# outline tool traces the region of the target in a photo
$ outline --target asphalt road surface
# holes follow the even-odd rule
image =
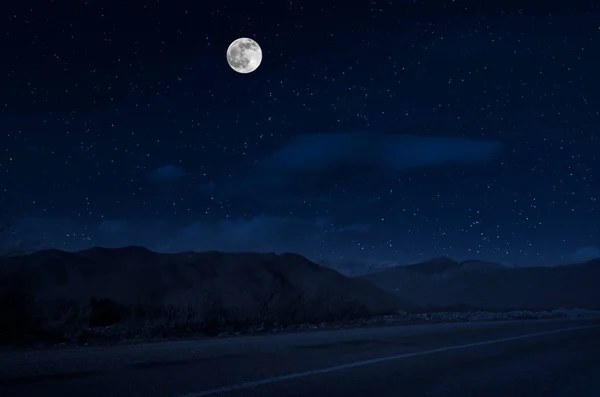
[[[197,397],[206,396],[267,396],[271,397],[312,396],[362,397],[367,396],[441,396],[445,397],[494,396],[600,397],[600,320],[561,320],[405,326],[334,331],[326,331],[206,340],[182,341],[111,347],[90,347],[49,350],[7,351],[0,353],[0,396],[12,397],[23,396],[91,396]]]

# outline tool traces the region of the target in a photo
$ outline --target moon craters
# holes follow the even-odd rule
[[[239,38],[230,44],[227,51],[227,60],[231,68],[237,72],[242,73],[249,73],[255,70],[259,67],[262,60],[262,50],[256,41],[248,38]]]

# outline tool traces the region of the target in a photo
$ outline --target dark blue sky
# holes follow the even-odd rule
[[[86,2],[40,1],[2,15],[2,61],[0,67],[0,183],[3,205],[14,226],[2,242],[6,247],[82,249],[94,245],[114,246],[136,244],[163,251],[220,249],[225,250],[296,251],[314,258],[408,262],[444,255],[459,259],[478,258],[517,264],[552,264],[599,255],[600,237],[599,181],[600,125],[600,10],[582,2],[530,6],[453,1],[345,2],[335,6],[318,2],[284,1],[271,4],[224,2],[216,7],[177,1]],[[232,71],[224,56],[229,43],[239,37],[251,37],[261,45],[264,57],[258,71],[244,75]]]

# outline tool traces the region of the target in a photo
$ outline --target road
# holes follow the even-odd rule
[[[326,395],[343,397],[386,396],[440,396],[449,397],[487,396],[533,397],[537,396],[600,397],[600,319],[587,319],[401,326],[364,329],[325,331],[205,340],[180,341],[111,347],[94,347],[2,352],[0,356],[0,396],[78,396],[140,396],[149,397],[256,396],[277,397]]]

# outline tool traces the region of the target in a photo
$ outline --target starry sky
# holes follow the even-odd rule
[[[556,5],[515,2],[411,1],[310,2],[306,1],[228,2],[129,1],[125,2],[45,0],[17,6],[1,16],[0,111],[0,189],[5,222],[13,226],[1,235],[4,250],[33,250],[51,247],[70,250],[99,246],[141,245],[162,252],[192,250],[295,251],[315,260],[412,262],[438,256],[481,259],[517,265],[554,264],[600,256],[600,77],[600,10],[590,2],[548,2]],[[252,74],[238,74],[228,66],[225,55],[228,45],[239,36],[255,39],[264,51],[262,65]]]

